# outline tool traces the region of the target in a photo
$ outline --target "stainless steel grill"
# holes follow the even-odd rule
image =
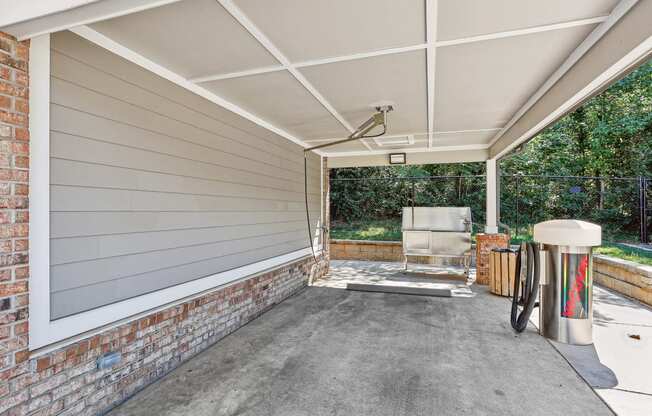
[[[470,262],[471,250],[471,236],[472,224],[471,209],[467,207],[404,207],[402,214],[402,223],[404,266],[406,271],[408,266],[408,258],[412,256],[441,257],[448,257],[463,258],[465,273],[468,277]]]

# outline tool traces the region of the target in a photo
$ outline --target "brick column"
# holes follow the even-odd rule
[[[29,134],[28,127],[28,65],[29,41],[19,42],[13,37],[0,32],[0,402],[12,399],[5,396],[9,391],[9,384],[8,380],[29,357],[28,346],[28,227]],[[0,406],[0,412],[5,406]]]
[[[476,234],[476,283],[485,285],[489,283],[489,253],[495,248],[507,248],[509,245],[509,236],[506,234]]]

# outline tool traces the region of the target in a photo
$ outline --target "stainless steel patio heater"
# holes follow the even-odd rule
[[[536,305],[537,291],[540,288],[539,305],[539,331],[541,335],[559,342],[577,345],[592,344],[592,327],[593,317],[592,292],[593,288],[592,269],[592,248],[601,244],[601,227],[591,223],[575,220],[551,220],[534,225],[534,243],[523,244],[516,261],[517,271],[524,265],[525,279],[515,278],[515,288],[512,309],[512,326],[519,332],[525,329],[532,310]],[[522,313],[518,315],[518,304],[523,307]],[[520,261],[526,255],[526,263]]]

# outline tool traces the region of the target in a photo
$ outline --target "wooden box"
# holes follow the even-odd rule
[[[489,257],[489,284],[490,292],[502,296],[512,296],[513,294],[514,281],[516,273],[516,252],[509,249],[493,249]]]

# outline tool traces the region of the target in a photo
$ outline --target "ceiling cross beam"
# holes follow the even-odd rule
[[[251,113],[237,105],[206,89],[196,84],[191,82],[182,76],[143,56],[97,31],[88,26],[84,25],[69,29],[72,32],[85,39],[163,78],[212,102],[266,129],[303,147],[309,146],[301,139],[265,120]]]
[[[433,13],[429,11],[426,15],[430,15],[431,23],[426,22],[427,27],[435,28],[430,30],[431,34],[425,43],[400,47],[389,48],[325,58],[303,61],[292,63],[284,57],[286,62],[281,65],[276,65],[228,73],[210,74],[189,80],[197,83],[241,77],[285,70],[290,66],[294,69],[369,58],[373,57],[397,54],[420,50],[426,50],[496,39],[500,39],[557,30],[586,25],[602,23],[607,20],[609,16],[602,16],[559,23],[538,26],[514,30],[497,32],[488,34],[441,41],[436,41],[436,16],[432,17]],[[436,0],[427,0],[427,9],[436,12]],[[232,0],[217,0],[221,3],[232,3]]]
[[[290,61],[280,50],[249,18],[232,0],[218,0],[227,12],[237,21],[276,59],[280,62],[284,70],[287,70],[316,100],[336,119],[352,134],[356,130],[309,81]],[[363,142],[364,146],[371,150],[369,146]]]

